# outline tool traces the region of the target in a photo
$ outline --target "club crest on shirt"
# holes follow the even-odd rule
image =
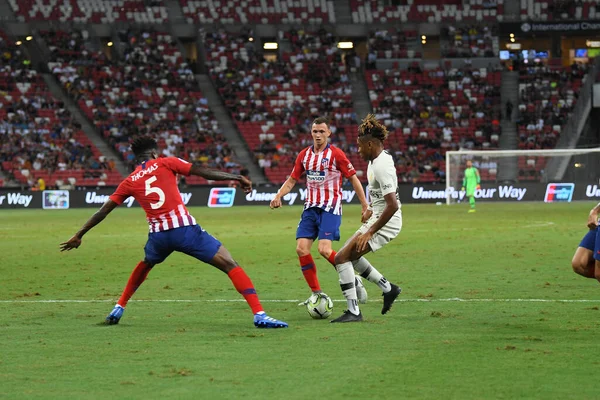
[[[321,166],[324,168],[328,168],[329,164],[329,159],[327,158],[323,158],[321,161]]]

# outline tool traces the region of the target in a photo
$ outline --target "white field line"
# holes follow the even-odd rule
[[[522,229],[528,229],[548,227],[556,224],[550,221],[545,222],[534,222],[534,223],[522,226],[503,226],[493,228],[497,230]],[[454,228],[445,228],[439,232],[451,232],[460,231],[458,232],[467,231],[473,231],[478,230],[481,228],[469,227],[458,227]],[[407,229],[406,231],[409,233],[431,233],[432,229]]]
[[[431,299],[409,298],[397,299],[396,302],[421,302],[425,303],[444,302],[501,302],[562,303],[600,303],[600,299],[551,299],[519,298],[497,299],[492,298],[474,299],[451,298]],[[0,304],[31,303],[112,303],[116,301],[115,299],[99,299],[81,300],[73,299],[21,300],[0,300]],[[246,302],[243,299],[156,299],[154,300],[131,300],[131,302],[179,303],[215,303]],[[303,300],[297,299],[266,299],[260,301],[264,303],[298,303]],[[339,302],[345,302],[346,300],[337,299],[332,301]],[[376,302],[382,302],[378,299]]]
[[[546,227],[554,225],[554,222],[538,222],[540,223],[535,223],[528,225],[523,226],[522,228],[531,228]]]

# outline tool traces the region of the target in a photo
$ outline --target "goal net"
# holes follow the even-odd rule
[[[446,203],[451,204],[468,200],[461,191],[466,163],[469,159],[480,173],[482,190],[475,193],[475,197],[485,200],[488,196],[490,187],[495,187],[501,196],[518,196],[517,191],[511,192],[515,187],[510,185],[523,184],[559,182],[597,182],[600,177],[600,148],[583,149],[525,150],[470,150],[450,151],[446,152]]]

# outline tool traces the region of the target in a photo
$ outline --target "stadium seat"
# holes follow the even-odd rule
[[[445,175],[445,152],[463,147],[477,149],[488,149],[497,148],[500,131],[499,124],[491,123],[500,118],[500,71],[488,70],[483,75],[479,69],[471,69],[467,66],[460,70],[452,68],[417,72],[413,70],[396,68],[387,70],[367,70],[365,76],[373,110],[377,117],[393,121],[394,128],[390,133],[388,141],[397,159],[397,171],[400,179],[405,182],[432,182],[441,181]],[[434,100],[440,105],[435,108],[431,107]],[[479,115],[480,107],[484,107],[485,112]],[[362,160],[357,160],[359,166]]]
[[[166,7],[162,6],[147,7],[145,0],[61,0],[61,6],[56,6],[57,2],[52,0],[8,0],[14,13],[19,16],[25,21],[48,20],[69,21],[83,23],[107,23],[118,21],[161,23],[165,22],[167,15]]]
[[[124,47],[125,61],[109,61],[102,52],[90,52],[86,50],[86,41],[76,31],[69,34],[60,31],[43,33],[52,52],[52,60],[47,65],[57,78],[77,100],[79,106],[103,134],[108,143],[116,149],[131,168],[135,166],[128,144],[128,135],[132,132],[139,134],[151,133],[159,136],[159,144],[165,148],[164,155],[171,155],[202,162],[211,167],[239,172],[240,168],[227,145],[192,72],[169,34],[150,30],[132,30]],[[138,70],[145,71],[138,88],[130,88],[126,81],[134,76],[140,77]],[[95,177],[93,183],[103,182],[107,185],[114,185],[116,179],[111,175]],[[200,184],[207,182],[201,178],[188,178],[187,184]],[[91,81],[95,83],[95,88],[76,78],[83,74]],[[77,85],[70,85],[76,79]],[[82,64],[87,57],[90,61]]]
[[[320,24],[323,22],[336,23],[333,0],[308,0],[304,1],[282,0],[247,0],[241,7],[238,1],[230,0],[217,1],[213,0],[180,0],[184,16],[192,21],[202,23],[210,23],[218,21],[224,24],[256,24],[303,23]]]
[[[270,182],[279,183],[284,182],[292,168],[295,156],[300,149],[313,142],[310,136],[304,129],[314,117],[327,115],[331,117],[333,128],[336,132],[356,130],[356,118],[352,106],[351,86],[337,47],[337,39],[330,34],[291,30],[283,33],[283,39],[290,43],[291,50],[280,52],[280,63],[266,63],[261,60],[262,54],[247,41],[247,36],[220,33],[206,36],[207,53],[210,57],[207,64],[211,67],[211,76],[236,122],[238,128],[248,145],[255,152],[256,162],[263,168]],[[239,62],[243,58],[251,62],[247,67]],[[337,69],[329,70],[329,65],[340,65]],[[259,70],[250,67],[255,63],[261,66]],[[294,68],[282,69],[282,65],[290,65]],[[238,85],[244,80],[252,84]]]

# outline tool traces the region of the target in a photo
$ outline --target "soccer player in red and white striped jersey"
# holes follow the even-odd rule
[[[341,224],[342,206],[342,188],[343,178],[347,178],[351,183],[362,206],[363,212],[367,210],[368,206],[362,185],[356,175],[356,171],[342,150],[327,143],[331,133],[328,119],[320,117],[312,121],[311,132],[313,139],[313,145],[302,150],[297,157],[294,167],[290,176],[282,186],[270,204],[271,209],[281,207],[281,198],[290,192],[302,175],[306,172],[307,197],[305,201],[303,213],[296,234],[297,245],[296,250],[303,275],[313,294],[303,304],[314,301],[322,291],[317,276],[316,267],[310,251],[315,239],[319,239],[318,248],[319,253],[335,267],[334,260],[336,253],[332,248],[332,241],[338,241],[340,237],[339,228]]]
[[[224,172],[205,169],[175,157],[158,158],[156,140],[146,137],[140,137],[133,142],[131,148],[140,164],[119,186],[106,202],[83,226],[70,240],[61,244],[61,251],[78,248],[85,233],[102,221],[109,213],[132,195],[146,212],[150,232],[145,248],[145,257],[135,268],[117,304],[106,319],[108,325],[118,323],[130,298],[144,281],[154,265],[161,263],[174,251],[182,252],[214,266],[226,273],[239,293],[243,295],[253,312],[255,326],[261,328],[281,328],[289,326],[284,322],[266,316],[250,279],[221,243],[197,224],[195,219],[188,211],[184,204],[176,182],[176,175],[196,175],[212,180],[237,180],[246,192],[251,190],[251,182],[245,177]]]

